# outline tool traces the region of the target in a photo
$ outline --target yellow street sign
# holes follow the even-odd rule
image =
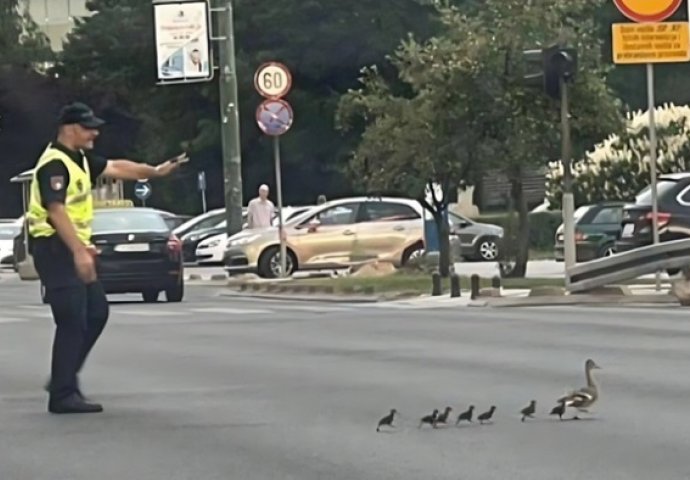
[[[617,23],[612,25],[613,39],[613,63],[618,64],[674,63],[690,61],[690,31],[688,22],[666,22],[662,23]]]

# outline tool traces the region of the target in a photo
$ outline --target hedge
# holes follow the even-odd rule
[[[530,227],[530,234],[529,245],[531,249],[545,250],[552,249],[554,245],[556,231],[562,222],[562,216],[560,211],[549,211],[547,212],[536,212],[528,214],[528,219]],[[497,225],[504,227],[508,219],[508,214],[480,215],[472,220],[482,223],[487,223]]]

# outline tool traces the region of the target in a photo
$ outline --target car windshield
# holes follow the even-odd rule
[[[97,211],[94,216],[93,225],[93,233],[117,232],[154,231],[168,231],[169,229],[166,223],[160,214],[149,210],[128,210]]]
[[[21,227],[17,225],[11,224],[5,224],[7,225],[0,224],[0,240],[11,240],[15,238],[19,234]]]
[[[638,195],[637,194],[635,203],[638,205],[652,205],[652,192],[650,186],[646,186]],[[658,198],[662,197],[665,193],[672,189],[676,186],[676,182],[671,180],[662,180],[657,182],[657,196]]]
[[[574,213],[574,220],[576,221],[581,219],[592,207],[591,205],[589,206],[582,206],[576,209]]]

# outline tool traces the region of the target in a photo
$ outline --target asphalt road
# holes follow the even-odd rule
[[[45,412],[46,396],[41,389],[47,374],[52,327],[48,309],[38,302],[37,286],[0,275],[0,478],[11,480],[135,480],[396,479],[579,479],[690,479],[690,418],[687,408],[690,391],[690,327],[685,309],[531,309],[501,310],[365,305],[327,305],[220,298],[213,287],[192,287],[184,304],[145,304],[113,298],[111,321],[81,379],[86,394],[104,403],[105,413],[85,416],[53,416]],[[597,372],[603,396],[591,420],[561,422],[545,415],[565,389],[584,385],[583,363],[590,356],[605,369]],[[498,407],[493,425],[417,429],[418,418],[434,408],[454,407],[454,417],[471,402],[481,411],[494,404]],[[376,421],[393,406],[403,415],[393,433],[375,433]],[[517,412],[533,398],[538,401],[538,418],[522,424]]]

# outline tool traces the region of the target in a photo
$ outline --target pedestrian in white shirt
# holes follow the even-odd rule
[[[247,217],[248,229],[271,227],[275,209],[274,204],[268,199],[269,189],[267,185],[264,184],[259,187],[259,196],[250,201],[248,205]]]

